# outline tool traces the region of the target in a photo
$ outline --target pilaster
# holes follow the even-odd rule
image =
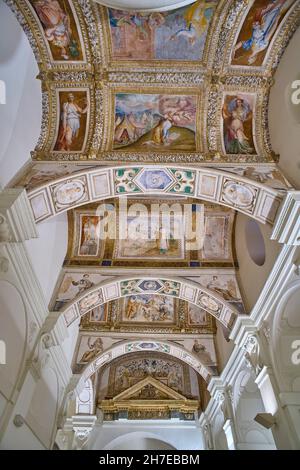
[[[0,194],[0,242],[4,243],[15,242],[20,242],[34,238],[37,238],[37,234],[36,225],[28,198],[24,188],[11,188],[9,189],[4,189]]]

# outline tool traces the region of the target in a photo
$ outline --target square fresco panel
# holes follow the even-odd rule
[[[173,11],[148,13],[130,12],[108,9],[112,50],[112,58],[116,60],[138,60],[147,61],[151,60],[190,61],[198,61],[202,59],[208,30],[218,1],[206,0],[208,1],[199,0],[193,4]]]
[[[255,112],[255,95],[248,93],[240,93],[238,94],[225,94],[223,100],[222,117],[223,115],[223,136],[224,140],[223,145],[226,154],[256,154],[254,139],[253,125]]]
[[[255,0],[247,15],[243,24],[235,45],[232,58],[232,65],[253,66],[262,66],[268,52],[269,47],[286,13],[291,7],[295,0]]]
[[[175,308],[175,299],[166,296],[154,295],[138,295],[136,296],[131,296],[125,299],[122,310],[122,321],[128,323],[156,323],[173,324],[174,322]]]
[[[196,119],[197,97],[188,95],[169,95],[149,94],[127,93],[118,93],[115,98],[115,116],[114,149],[138,150],[145,151],[151,150],[160,151],[180,151],[184,150],[191,151],[196,151]]]
[[[39,20],[44,33],[44,37],[50,49],[54,61],[82,61],[84,60],[81,43],[74,15],[72,9],[68,0],[29,0]]]

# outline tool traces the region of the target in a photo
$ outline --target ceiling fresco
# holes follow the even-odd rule
[[[234,164],[269,163],[276,161],[269,139],[267,118],[269,89],[272,85],[272,77],[282,53],[299,22],[300,0],[241,0],[227,1],[199,0],[193,4],[173,11],[148,13],[128,12],[106,8],[91,0],[54,0],[6,0],[26,32],[39,65],[43,99],[43,118],[40,138],[32,154],[33,159],[39,161],[91,161],[94,165],[112,162],[183,162],[218,165],[222,162]]]
[[[278,62],[300,21],[300,0],[200,0],[176,10],[148,13],[110,9],[92,0],[5,0],[26,33],[38,63],[42,97],[42,119],[40,136],[29,160],[8,185],[26,187],[35,222],[39,223],[67,211],[69,245],[49,306],[56,318],[60,313],[68,327],[77,322],[79,330],[72,366],[79,378],[78,389],[91,378],[95,406],[102,410],[106,421],[121,419],[195,419],[195,413],[208,402],[207,381],[220,373],[216,336],[217,328],[220,324],[226,341],[238,315],[247,315],[237,278],[238,264],[235,258],[235,218],[238,211],[262,223],[273,224],[286,191],[292,187],[278,167],[279,157],[272,149],[268,127],[268,100]],[[182,214],[189,207],[192,226],[196,227],[200,242],[194,247],[184,231],[176,237],[176,216],[172,212],[169,237],[163,234],[160,218],[149,221],[152,204],[177,205]],[[126,224],[135,223],[135,205],[142,205],[145,209],[139,219],[139,237],[120,236],[120,216],[125,216]],[[113,229],[105,238],[98,235],[101,222],[106,214],[115,214]],[[122,203],[127,198],[126,212]],[[143,237],[150,232],[156,237]]]
[[[172,299],[164,296],[152,295],[137,295],[128,297],[119,301],[114,301],[110,303],[93,310],[82,318],[80,326],[81,330],[85,331],[106,332],[110,331],[127,333],[130,332],[165,334],[175,333],[200,334],[215,332],[214,323],[211,316],[201,308],[191,305],[184,301]]]

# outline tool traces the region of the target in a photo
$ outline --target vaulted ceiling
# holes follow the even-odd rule
[[[269,139],[267,120],[268,98],[274,72],[280,57],[299,21],[299,2],[291,0],[272,2],[268,0],[242,1],[200,1],[175,11],[156,13],[128,13],[103,7],[91,0],[70,1],[8,0],[27,34],[39,64],[43,95],[43,115],[41,136],[32,156],[35,161],[104,163],[137,162],[159,163],[166,162],[207,164],[214,165],[272,163],[275,157]],[[64,135],[62,118],[67,103],[72,102],[79,115],[73,135]],[[50,171],[48,166],[35,166],[34,177],[40,167],[39,181]],[[50,177],[63,173],[63,168],[55,166]],[[67,166],[64,172],[74,171],[76,167]],[[260,31],[263,39],[256,39]]]

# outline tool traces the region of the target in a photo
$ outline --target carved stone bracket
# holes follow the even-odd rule
[[[247,367],[248,367],[252,370],[256,377],[257,376],[258,376],[261,371],[263,367],[261,360],[260,353],[260,347],[258,339],[256,335],[249,335],[243,347],[245,351],[245,358]]]

